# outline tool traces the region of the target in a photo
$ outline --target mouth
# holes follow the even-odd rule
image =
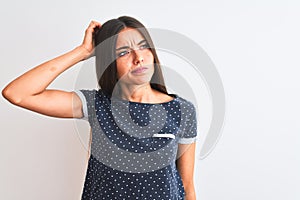
[[[140,67],[139,67],[133,70],[132,73],[135,74],[139,74],[144,72],[149,68],[142,66]]]

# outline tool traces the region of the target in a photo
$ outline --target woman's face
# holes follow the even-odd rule
[[[147,42],[144,37],[140,33],[140,32],[134,29],[130,28],[124,28],[118,35],[116,46],[116,52],[117,60],[116,58],[117,72],[118,80],[122,83],[130,85],[141,85],[146,83],[150,83],[151,78],[154,72],[154,58],[152,53]]]

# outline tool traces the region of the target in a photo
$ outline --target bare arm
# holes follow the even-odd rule
[[[25,73],[11,82],[3,89],[2,94],[7,100],[16,105],[42,114],[50,116],[66,118],[71,118],[73,117],[78,118],[82,117],[82,104],[78,96],[73,92],[69,92],[58,90],[50,90],[46,88],[62,73],[77,63],[88,58],[93,52],[93,36],[94,28],[100,27],[100,23],[92,21],[86,30],[84,40],[82,44],[74,49],[60,56],[41,64]]]
[[[183,184],[185,192],[185,200],[196,200],[196,197],[194,185],[194,172],[195,152],[195,148],[196,144],[195,142],[191,144],[179,144],[178,147],[178,155],[180,155],[178,159],[177,160],[177,168],[179,172],[182,179]]]

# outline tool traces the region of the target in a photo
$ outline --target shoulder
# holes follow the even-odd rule
[[[109,96],[104,93],[103,90],[99,89],[81,89],[79,90],[75,90],[76,93],[80,98],[83,104],[87,104],[88,106],[93,107],[97,104],[98,106],[98,103],[108,103],[110,100]]]
[[[184,98],[176,94],[172,94],[176,97],[175,98],[174,100],[179,103],[180,107],[181,113],[187,115],[187,116],[191,115],[195,115],[196,113],[196,108],[195,106],[191,101]]]
[[[104,90],[98,89],[99,90],[95,89],[82,89],[75,91],[78,92],[78,91],[82,93],[85,97],[87,99],[96,99],[97,97],[100,98],[98,97],[103,98],[109,98],[108,95],[107,95],[102,91]]]

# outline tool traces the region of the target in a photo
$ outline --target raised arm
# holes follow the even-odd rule
[[[90,57],[93,53],[94,48],[93,43],[93,35],[95,27],[100,27],[99,22],[92,21],[86,31],[83,43],[74,49],[60,56],[41,64],[25,73],[11,82],[3,89],[2,94],[7,100],[16,105],[42,114],[55,117],[68,118],[82,118],[82,103],[78,96],[73,92],[69,92],[58,90],[50,90],[46,88],[63,72],[77,63]]]

